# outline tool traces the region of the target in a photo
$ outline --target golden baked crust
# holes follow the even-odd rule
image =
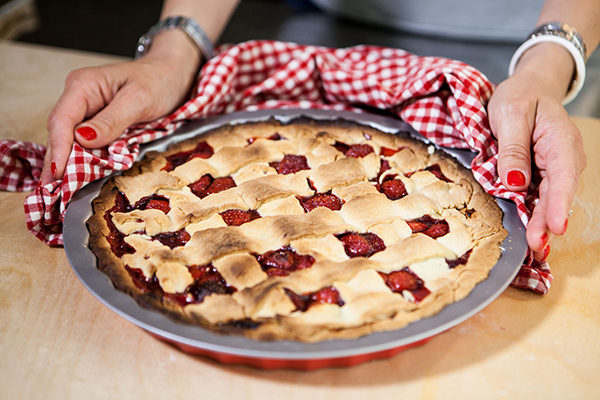
[[[224,334],[241,334],[257,340],[295,340],[313,342],[334,339],[353,339],[376,331],[393,330],[436,313],[449,304],[467,296],[478,283],[486,278],[500,256],[500,245],[507,234],[502,225],[502,213],[493,198],[486,194],[467,169],[444,153],[406,135],[392,135],[348,121],[316,121],[304,118],[283,124],[274,120],[224,126],[176,144],[163,153],[152,152],[122,175],[109,179],[93,203],[94,215],[88,220],[90,247],[98,259],[98,267],[109,276],[116,288],[133,296],[143,306],[154,308],[182,322],[193,323]]]

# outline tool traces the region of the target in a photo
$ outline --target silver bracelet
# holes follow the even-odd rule
[[[517,50],[514,54],[510,62],[508,75],[512,77],[515,67],[525,51],[538,44],[545,42],[550,42],[558,44],[562,46],[570,52],[575,62],[575,73],[573,81],[563,101],[563,105],[567,104],[575,98],[583,86],[585,80],[586,70],[585,64],[587,53],[585,42],[578,32],[572,27],[565,23],[559,22],[550,22],[537,28],[531,33],[529,37]]]
[[[197,22],[192,18],[180,16],[171,16],[160,21],[155,25],[146,33],[140,37],[136,48],[135,59],[142,57],[148,50],[154,36],[161,31],[175,28],[180,29],[188,35],[191,40],[195,43],[207,60],[213,57],[213,46],[209,38]]]

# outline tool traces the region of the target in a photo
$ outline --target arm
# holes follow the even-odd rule
[[[575,68],[575,63],[570,53],[560,45],[552,43],[541,43],[525,52],[516,67],[513,76],[500,84],[489,103],[488,110],[491,128],[499,143],[498,173],[505,185],[512,190],[524,190],[531,181],[531,166],[532,160],[540,171],[543,179],[540,188],[540,201],[536,206],[527,229],[528,243],[537,260],[547,257],[552,236],[565,234],[567,228],[569,212],[577,189],[579,176],[585,167],[586,161],[581,136],[561,104],[571,84]],[[592,53],[600,40],[600,2],[593,0],[576,0],[567,2],[559,0],[547,0],[538,19],[538,25],[553,21],[565,22],[578,30],[588,47],[588,54]]]
[[[64,91],[50,114],[47,127],[49,134],[46,155],[41,180],[43,184],[62,178],[68,157],[74,141],[87,148],[100,148],[112,142],[128,127],[137,123],[154,120],[173,111],[185,101],[202,61],[202,56],[199,50],[184,32],[177,30],[162,31],[154,37],[148,53],[138,60],[93,68],[85,68],[71,72],[67,78]],[[213,43],[217,40],[239,0],[165,0],[160,19],[170,16],[181,15],[194,18],[205,31]]]

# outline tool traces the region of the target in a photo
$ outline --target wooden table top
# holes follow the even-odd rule
[[[510,288],[481,312],[447,332],[437,336],[424,346],[408,350],[390,359],[366,363],[355,367],[302,372],[284,370],[263,371],[241,366],[226,366],[206,359],[185,354],[151,336],[106,308],[87,291],[74,274],[61,247],[47,247],[26,230],[23,203],[28,193],[0,193],[0,331],[0,399],[98,399],[211,398],[228,399],[339,399],[390,398],[431,399],[509,398],[582,399],[600,398],[600,188],[598,183],[600,160],[600,120],[573,117],[583,135],[589,163],[582,176],[566,236],[555,239],[548,259],[556,280],[547,296]],[[47,134],[45,127],[48,114],[61,93],[66,75],[72,69],[120,60],[114,57],[0,41],[0,138],[45,143]]]

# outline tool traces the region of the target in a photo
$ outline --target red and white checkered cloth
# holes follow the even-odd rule
[[[92,181],[131,167],[139,153],[139,145],[168,135],[186,121],[234,111],[273,108],[311,108],[351,110],[358,106],[387,110],[404,120],[436,144],[448,147],[469,148],[478,154],[472,164],[473,174],[490,194],[515,201],[523,223],[527,224],[537,193],[512,193],[502,186],[496,171],[498,149],[490,131],[485,107],[495,87],[479,71],[461,62],[440,58],[415,56],[402,50],[372,46],[360,46],[338,49],[271,41],[250,41],[238,45],[221,47],[214,58],[204,66],[197,84],[196,96],[173,113],[156,121],[131,127],[116,141],[105,149],[89,150],[74,144],[63,180],[36,187],[45,150],[41,145],[2,141],[0,149],[0,190],[34,190],[24,204],[28,229],[43,242],[53,245],[62,245],[62,221],[67,205],[76,191]],[[529,257],[512,285],[545,294],[553,278],[547,264],[535,262]]]

